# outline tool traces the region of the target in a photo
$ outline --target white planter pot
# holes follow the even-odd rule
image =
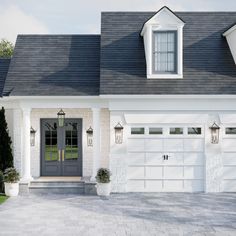
[[[111,191],[111,182],[109,183],[97,183],[96,187],[97,189],[97,195],[102,196],[109,196]]]
[[[6,196],[13,197],[18,196],[19,190],[19,183],[4,183],[5,189],[5,194]]]

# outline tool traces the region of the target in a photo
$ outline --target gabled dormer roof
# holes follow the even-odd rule
[[[163,24],[167,25],[176,24],[184,25],[185,23],[180,17],[168,8],[169,7],[164,6],[145,22],[144,23],[142,27],[141,34],[142,36],[143,34],[146,26],[149,25],[157,24],[161,25]]]
[[[234,59],[235,65],[236,63],[236,24],[233,25],[223,33],[223,36],[226,37],[231,53]]]

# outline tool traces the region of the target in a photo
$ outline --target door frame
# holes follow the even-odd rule
[[[57,118],[40,118],[40,143],[39,141],[40,149],[40,176],[44,176],[47,177],[46,175],[42,175],[43,158],[43,136],[42,131],[43,131],[42,127],[44,119],[45,120],[57,120]],[[66,118],[65,119],[66,122],[66,119],[71,119],[80,120],[81,122],[81,131],[78,135],[81,139],[81,148],[79,154],[80,152],[81,158],[81,176],[83,176],[83,118]],[[54,176],[49,176],[52,177]]]

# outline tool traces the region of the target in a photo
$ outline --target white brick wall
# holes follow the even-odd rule
[[[35,142],[35,146],[31,148],[31,173],[34,178],[40,176],[40,118],[55,118],[58,111],[58,109],[32,109],[31,116],[31,125],[36,131]],[[92,124],[92,109],[63,109],[66,114],[66,118],[83,118],[83,176],[91,176],[92,172],[92,147],[87,147],[87,140],[86,131]],[[109,147],[110,149],[109,139],[110,135],[109,134],[110,130],[109,121],[109,113],[108,109],[101,109],[101,166],[108,167],[109,163]]]

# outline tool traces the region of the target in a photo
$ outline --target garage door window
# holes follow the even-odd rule
[[[141,127],[134,127],[132,128],[131,129],[131,135],[143,135],[145,132],[145,128]]]
[[[149,134],[152,135],[162,135],[163,133],[162,128],[149,128]]]
[[[236,127],[227,127],[225,130],[225,134],[236,135]]]
[[[170,134],[173,135],[182,135],[183,133],[183,128],[175,127],[177,128],[170,128]]]
[[[197,127],[189,127],[188,130],[188,135],[201,135],[201,128]]]

